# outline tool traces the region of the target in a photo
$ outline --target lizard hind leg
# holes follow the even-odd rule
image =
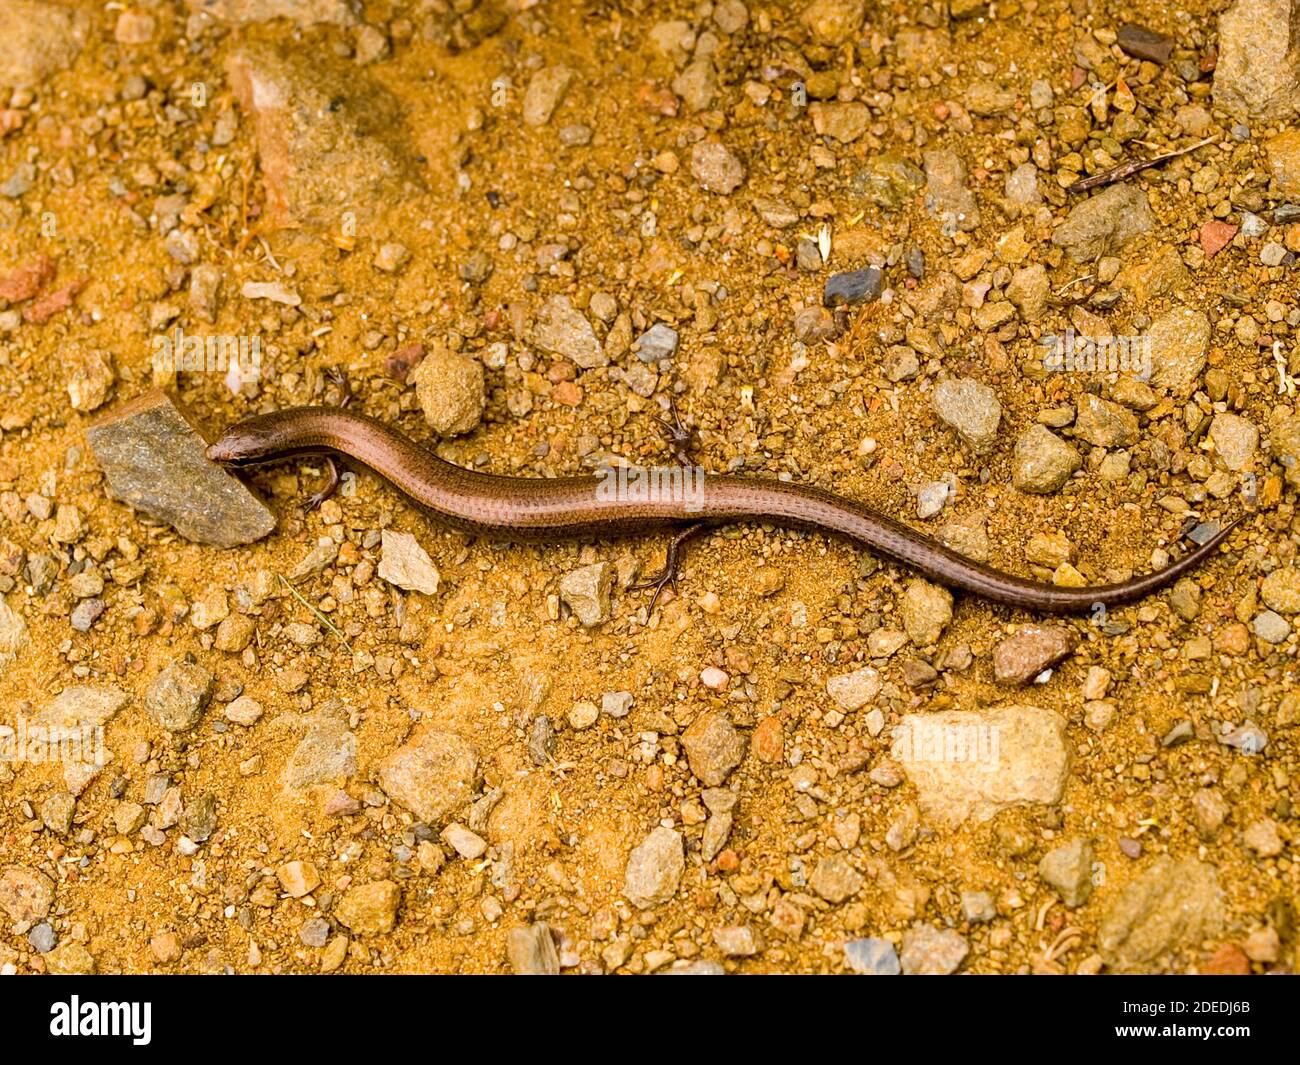
[[[698,534],[707,527],[706,523],[697,522],[682,529],[675,533],[669,543],[663,568],[655,574],[629,587],[628,591],[655,590],[646,617],[652,615],[658,600],[665,586],[671,587],[674,593],[677,594],[677,580],[683,546],[686,541]]]

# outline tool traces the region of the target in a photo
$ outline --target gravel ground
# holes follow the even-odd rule
[[[0,970],[7,972],[620,972],[1043,973],[1292,971],[1299,961],[1297,836],[1300,417],[1300,132],[1300,4],[1287,0],[1110,7],[1084,0],[610,4],[511,0],[137,0],[123,5],[6,0],[0,18],[0,650],[0,774]],[[672,398],[698,431],[697,458],[710,469],[788,477],[854,496],[1004,570],[1062,584],[1103,583],[1161,566],[1227,520],[1247,516],[1214,561],[1147,602],[1078,620],[1047,620],[950,593],[838,540],[763,526],[722,529],[690,543],[677,596],[628,590],[661,562],[664,538],[541,546],[495,545],[437,528],[376,477],[358,470],[317,510],[305,505],[326,474],[318,459],[263,468],[243,486],[202,462],[200,437],[255,412],[347,399],[392,424],[459,464],[503,475],[552,476],[669,459],[656,425]],[[76,758],[33,756],[54,726],[87,738]]]

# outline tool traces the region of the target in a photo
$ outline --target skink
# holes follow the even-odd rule
[[[517,478],[467,470],[447,462],[393,428],[368,416],[336,408],[301,407],[251,417],[228,428],[208,450],[208,458],[236,468],[303,454],[338,454],[370,467],[441,523],[468,532],[506,541],[545,541],[637,535],[664,529],[682,529],[673,540],[664,574],[645,586],[659,585],[674,578],[679,543],[698,528],[727,523],[762,522],[840,534],[941,584],[1003,604],[1042,613],[1079,614],[1136,601],[1171,583],[1209,558],[1238,522],[1231,522],[1203,544],[1161,570],[1114,584],[1085,587],[1061,587],[1019,578],[971,560],[928,537],[856,501],[813,486],[765,478],[701,473],[696,496],[668,491],[645,499],[608,492],[608,481],[598,477]]]

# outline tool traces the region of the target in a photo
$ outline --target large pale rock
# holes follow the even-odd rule
[[[1098,928],[1098,939],[1103,957],[1113,968],[1150,970],[1150,964],[1162,956],[1180,948],[1197,948],[1202,939],[1214,934],[1223,922],[1223,896],[1215,869],[1192,858],[1177,860],[1168,855],[1160,855],[1143,874],[1131,881],[1107,906]]]
[[[1146,193],[1141,187],[1128,184],[1116,184],[1076,205],[1052,235],[1052,242],[1063,249],[1069,258],[1076,263],[1091,262],[1103,255],[1116,254],[1133,238],[1152,229],[1156,223]]]
[[[921,808],[928,818],[940,825],[952,827],[971,817],[984,822],[1007,807],[1032,803],[1052,805],[1061,799],[1072,757],[1064,719],[1053,711],[1027,705],[1009,705],[985,711],[944,711],[936,714],[909,714],[894,728],[892,755],[917,790]]]
[[[107,479],[111,496],[173,527],[189,540],[226,547],[249,543],[269,534],[276,524],[272,512],[238,478],[206,458],[207,442],[190,420],[186,411],[166,394],[155,389],[111,411],[86,428],[86,438]]]
[[[427,422],[441,436],[454,436],[470,432],[478,425],[487,403],[484,369],[481,361],[463,353],[450,350],[445,344],[435,344],[416,369],[413,376],[417,394]]]
[[[1212,86],[1215,102],[1235,117],[1273,120],[1286,118],[1300,109],[1300,3],[1295,0],[1239,0],[1220,18],[1219,55]]]
[[[401,199],[406,186],[420,184],[420,172],[406,137],[402,108],[394,96],[353,64],[329,58],[319,50],[282,51],[271,46],[249,44],[232,54],[226,64],[229,80],[245,112],[251,117],[266,189],[268,216],[273,224],[339,230],[351,215],[358,223],[376,218]]]
[[[478,750],[456,733],[432,729],[417,739],[397,749],[379,765],[379,784],[389,797],[430,825],[438,824],[461,809],[472,797],[478,778]]]
[[[381,558],[378,570],[379,578],[404,590],[431,595],[437,592],[440,581],[439,572],[430,557],[411,534],[385,529],[381,535]]]
[[[83,49],[92,24],[86,13],[68,6],[35,0],[3,0],[0,5],[0,85],[4,87],[36,87],[47,77],[70,66]]]
[[[667,902],[675,895],[685,869],[684,847],[681,835],[672,829],[659,825],[630,853],[625,872],[624,895],[642,911]]]
[[[74,685],[59,693],[34,719],[37,724],[68,729],[94,728],[106,725],[128,701],[130,695],[113,685]]]
[[[2,596],[0,596],[0,676],[17,658],[19,653],[29,642],[27,625],[22,615],[11,608]]]
[[[31,924],[45,917],[51,908],[56,886],[44,873],[24,866],[10,865],[0,875],[0,907],[13,921]]]
[[[607,365],[609,359],[586,316],[574,306],[567,296],[557,295],[547,300],[540,309],[533,332],[534,342],[543,349],[570,359],[579,368],[586,369]]]
[[[356,770],[357,744],[356,737],[347,727],[346,722],[326,715],[314,715],[306,720],[306,732],[290,756],[284,768],[282,780],[286,791],[292,792],[339,781],[354,774]]]
[[[1211,326],[1208,318],[1202,310],[1178,306],[1153,321],[1144,338],[1149,347],[1152,371],[1151,383],[1155,388],[1171,390],[1177,398],[1185,398],[1194,390],[1206,363],[1211,339]]]

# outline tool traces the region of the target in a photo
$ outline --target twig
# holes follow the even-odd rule
[[[355,654],[341,631],[320,611],[298,592],[284,576],[277,572],[277,576],[284,587],[324,625],[342,644],[349,654]]]
[[[1194,145],[1145,160],[1132,160],[1105,171],[1077,181],[1066,188],[1066,193],[1076,193],[1117,182],[1149,168],[1157,166],[1192,152],[1212,142],[1216,138],[1210,137]]]

